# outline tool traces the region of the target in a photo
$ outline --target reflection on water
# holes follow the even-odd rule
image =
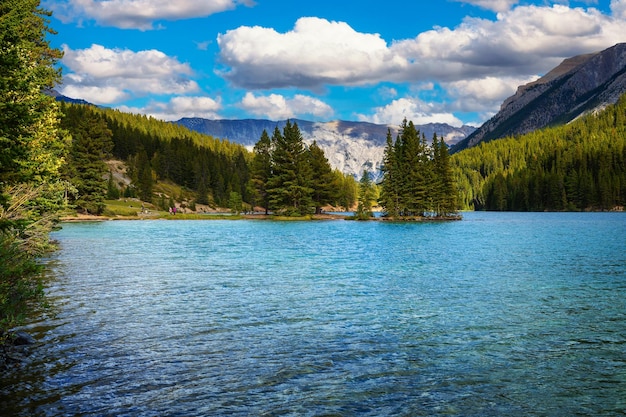
[[[375,222],[140,221],[66,225],[55,235],[62,247],[51,264],[54,275],[47,290],[53,307],[26,326],[39,342],[23,369],[1,376],[0,408],[4,415],[27,416],[83,415],[87,416],[352,415],[377,416],[455,415],[470,416],[527,416],[618,415],[626,413],[626,216],[618,213],[553,214],[467,213],[461,222],[429,224],[394,224]]]

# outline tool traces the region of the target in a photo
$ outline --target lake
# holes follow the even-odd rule
[[[51,259],[47,290],[50,308],[32,318],[25,327],[38,341],[25,365],[0,377],[0,414],[15,416],[450,416],[612,416],[626,414],[626,213],[474,213],[457,222],[407,223],[334,221],[288,222],[214,220],[208,221],[121,221],[66,224],[52,235],[61,245]]]

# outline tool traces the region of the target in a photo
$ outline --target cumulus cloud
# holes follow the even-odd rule
[[[544,73],[555,66],[566,57],[601,50],[626,39],[622,28],[625,22],[603,15],[595,9],[571,8],[559,5],[548,7],[524,6],[497,15],[497,20],[468,18],[455,29],[438,28],[419,34],[416,38],[398,42],[393,46],[399,54],[415,62],[424,61],[439,69],[439,79],[447,81],[475,78],[479,79],[488,76],[526,76]],[[417,77],[424,73],[425,68],[415,65],[407,70],[407,74]]]
[[[622,20],[626,20],[626,0],[611,0],[610,6],[611,10],[612,13],[614,17]]]
[[[56,16],[66,23],[70,21],[80,21],[85,19],[94,20],[101,25],[127,29],[134,29],[147,30],[154,29],[153,22],[160,20],[176,20],[199,17],[204,17],[214,14],[234,9],[240,4],[251,6],[255,3],[250,0],[205,0],[201,1],[191,0],[73,0],[52,1],[46,1],[46,6],[55,12]]]
[[[503,12],[509,10],[515,4],[519,3],[519,0],[453,0],[455,1],[475,5],[484,9],[490,10],[498,12]]]
[[[272,94],[265,96],[256,96],[252,93],[248,92],[240,103],[240,107],[255,115],[266,117],[273,120],[280,120],[292,118],[303,115],[310,115],[318,117],[327,117],[333,115],[333,110],[329,105],[318,99],[312,97],[299,94],[291,98],[287,98],[282,95],[276,94]]]
[[[94,44],[90,48],[79,50],[72,50],[67,45],[63,45],[64,55],[62,61],[69,71],[65,76],[63,85],[59,88],[60,92],[71,97],[78,97],[97,104],[112,104],[128,98],[149,94],[190,94],[199,90],[197,83],[191,79],[193,72],[188,64],[182,63],[158,50],[148,50],[136,52],[125,49],[110,49]]]
[[[524,78],[512,77],[485,77],[481,79],[469,80],[462,80],[443,84],[443,86],[452,100],[449,106],[450,111],[471,112],[483,112],[492,110],[497,107],[507,98],[511,96],[518,86],[523,85],[536,80],[539,77],[533,76]]]
[[[460,126],[464,123],[451,113],[443,111],[444,110],[430,103],[426,103],[418,98],[401,98],[394,101],[385,106],[376,108],[374,114],[370,115],[358,115],[358,120],[378,124],[397,125],[405,118],[412,121],[416,124],[439,123],[446,123],[452,126]]]
[[[401,40],[389,44],[377,34],[359,33],[343,22],[334,22],[317,18],[300,18],[290,32],[279,33],[272,29],[260,27],[240,27],[218,36],[221,63],[226,67],[219,73],[235,84],[247,88],[268,88],[296,87],[314,90],[326,85],[365,85],[384,81],[413,83],[428,81],[446,82],[507,76],[526,77],[547,72],[565,58],[584,53],[601,50],[626,39],[623,28],[626,21],[604,15],[594,8],[584,9],[555,5],[550,7],[520,6],[497,14],[496,20],[467,18],[455,29],[440,27],[422,33],[412,39]],[[613,3],[614,14],[622,10],[623,1]]]
[[[140,114],[145,114],[161,120],[170,121],[178,120],[184,117],[199,117],[209,119],[217,119],[221,118],[218,113],[222,108],[221,98],[213,99],[209,97],[201,96],[181,96],[174,97],[167,102],[160,102],[152,101],[146,106],[141,108],[137,107],[120,106],[119,110],[126,112]]]
[[[295,86],[303,88],[315,89],[328,84],[357,85],[377,82],[400,70],[406,63],[403,59],[394,55],[380,35],[355,32],[347,23],[330,21],[313,17],[307,17],[298,19],[292,31],[282,34],[270,28],[244,26],[219,35],[217,40],[220,50],[220,61],[228,68],[220,73],[235,83],[246,88],[270,88]]]

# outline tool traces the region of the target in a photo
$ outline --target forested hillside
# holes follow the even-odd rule
[[[189,130],[183,127],[144,116],[125,113],[93,106],[63,103],[61,109],[63,114],[62,125],[72,136],[72,146],[71,157],[65,171],[68,178],[79,188],[75,203],[91,213],[101,213],[106,192],[106,178],[108,170],[104,161],[109,158],[116,158],[128,163],[133,183],[121,191],[122,195],[139,198],[150,203],[155,199],[153,192],[156,181],[170,181],[194,191],[196,203],[227,207],[232,193],[236,193],[242,201],[249,201],[249,160],[251,155],[243,146],[212,138]]]
[[[595,115],[590,115],[563,126],[539,130],[529,134],[489,142],[453,155],[452,161],[461,196],[461,204],[464,209],[524,211],[535,211],[620,210],[626,203],[626,94],[618,102]]]

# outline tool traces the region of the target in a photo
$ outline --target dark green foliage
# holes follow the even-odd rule
[[[413,123],[405,119],[402,123],[400,133],[394,143],[388,130],[382,171],[383,175],[381,186],[380,204],[384,211],[386,216],[397,219],[423,217],[427,216],[444,217],[456,214],[457,191],[449,161],[448,149],[444,141],[434,136],[432,146],[428,145],[424,136],[417,131]]]
[[[61,125],[70,133],[72,138],[70,152],[67,162],[63,170],[64,177],[78,189],[73,202],[80,210],[94,214],[101,214],[104,209],[104,199],[111,190],[111,184],[107,184],[106,177],[108,168],[104,161],[111,157],[111,152],[113,148],[112,135],[104,118],[101,114],[90,112],[86,106],[74,106],[62,105],[61,109],[64,114]]]
[[[63,190],[70,187],[59,181],[59,170],[63,163],[67,144],[59,128],[58,109],[54,99],[44,94],[44,90],[53,88],[60,79],[60,71],[54,66],[63,53],[50,47],[47,36],[55,33],[48,27],[50,13],[40,8],[38,0],[3,0],[0,4],[0,344],[4,339],[7,329],[19,324],[31,301],[38,300],[42,293],[39,278],[40,268],[35,259],[50,249],[48,234],[56,222],[56,214],[63,204]]]
[[[153,177],[153,171],[147,154],[145,150],[144,149],[129,159],[131,167],[130,171],[133,182],[136,186],[139,199],[143,201],[151,201],[154,182]]]
[[[299,129],[296,123],[292,124],[288,121],[285,126],[282,135],[277,128],[272,137],[272,174],[267,183],[267,191],[269,195],[270,208],[274,211],[289,215],[299,216],[308,214],[313,204],[312,199],[313,190],[311,186],[312,172],[309,162],[308,154]]]
[[[386,145],[385,149],[382,169],[383,177],[380,197],[379,202],[381,206],[384,210],[386,215],[393,218],[399,217],[401,211],[400,206],[401,191],[400,190],[402,172],[401,171],[400,161],[398,160],[400,152],[393,140],[389,129],[386,138]]]
[[[626,200],[626,96],[623,96],[616,105],[608,107],[598,115],[590,115],[564,126],[545,129],[518,137],[498,140],[455,154],[451,159],[461,189],[462,207],[470,209],[503,210],[521,211],[610,210],[625,206]]]
[[[357,210],[354,217],[358,220],[366,220],[373,217],[372,206],[372,202],[374,199],[374,186],[371,177],[370,173],[366,170],[364,170],[360,181],[359,182],[359,190],[358,203]]]
[[[266,215],[271,210],[275,213],[297,216],[303,216],[313,211],[317,214],[322,213],[322,207],[330,204],[344,207],[347,211],[353,205],[356,198],[356,185],[354,179],[343,174],[337,170],[333,171],[323,151],[315,141],[308,147],[304,144],[298,125],[287,121],[282,133],[277,126],[270,138],[265,130],[254,148],[254,155],[251,165],[251,188],[254,192],[256,203],[265,208]]]
[[[317,144],[314,140],[308,149],[309,163],[312,171],[310,187],[312,188],[312,198],[316,214],[321,213],[322,207],[332,203],[335,192],[332,187],[332,183],[333,177],[332,168],[322,149]]]
[[[267,188],[268,181],[272,174],[272,142],[266,130],[264,130],[261,137],[254,147],[254,154],[251,165],[251,176],[252,188],[254,191],[254,202],[265,209],[265,214],[268,214],[269,208],[269,194]]]
[[[133,182],[132,186],[124,190],[124,197],[136,196],[145,201],[159,203],[152,194],[157,180],[171,181],[195,192],[196,196],[196,203],[213,204],[224,207],[228,207],[231,191],[239,193],[246,202],[250,197],[248,188],[249,176],[249,154],[243,147],[193,132],[183,127],[142,116],[123,113],[117,111],[97,108],[92,106],[72,104],[65,107],[67,114],[80,113],[82,119],[89,120],[94,119],[103,120],[112,134],[112,156],[127,162]],[[80,129],[81,122],[67,115],[68,129]],[[106,172],[102,177],[106,194]],[[91,135],[91,140],[98,141],[96,135]]]
[[[458,192],[447,146],[443,139],[439,140],[435,133],[432,141],[433,163],[433,170],[432,185],[430,193],[429,206],[430,210],[434,212],[436,216],[445,216],[456,213],[458,206]]]

